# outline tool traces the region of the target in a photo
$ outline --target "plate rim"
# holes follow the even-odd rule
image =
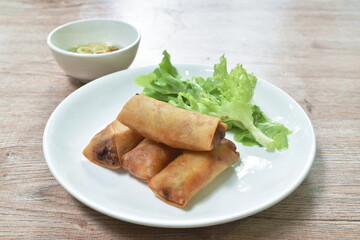
[[[199,220],[175,220],[170,222],[160,221],[141,221],[142,218],[131,216],[127,214],[120,215],[109,212],[102,207],[83,196],[69,186],[62,179],[57,172],[51,162],[48,144],[49,144],[48,138],[51,124],[63,105],[65,104],[77,95],[90,88],[108,81],[112,82],[111,77],[123,73],[134,71],[141,71],[147,69],[154,70],[158,65],[143,65],[145,66],[136,67],[112,73],[101,77],[82,86],[71,93],[62,100],[56,107],[51,114],[45,125],[42,144],[43,144],[43,153],[48,167],[53,176],[58,182],[69,194],[88,207],[105,215],[124,221],[144,226],[168,228],[193,228],[211,226],[226,223],[245,218],[258,213],[275,205],[287,197],[299,187],[308,175],[315,160],[316,148],[316,138],[314,128],[308,115],[298,102],[283,90],[265,79],[258,77],[257,76],[258,82],[263,82],[282,94],[283,95],[301,110],[301,114],[304,115],[311,132],[310,136],[313,141],[308,156],[309,156],[301,172],[289,187],[285,189],[276,197],[271,201],[265,202],[260,206],[253,209],[250,209],[240,216],[235,213],[222,218],[211,218]],[[176,68],[193,67],[200,69],[213,70],[211,65],[193,64],[189,64],[173,64]]]

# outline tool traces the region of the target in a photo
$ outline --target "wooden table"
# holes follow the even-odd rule
[[[360,1],[337,1],[323,0],[298,1],[292,0],[268,1],[264,0],[246,1],[217,1],[167,0],[147,1],[134,0],[64,1],[12,1],[0,0],[0,239],[239,239],[360,239]],[[94,211],[73,198],[52,176],[46,164],[42,149],[42,138],[45,125],[52,112],[61,101],[82,85],[66,76],[54,60],[46,44],[47,34],[54,28],[69,21],[94,17],[122,19],[135,25],[142,31],[142,40],[136,59],[131,67],[154,64],[160,62],[162,49],[170,51],[176,63],[196,63],[208,65],[215,63],[220,55],[225,54],[230,65],[241,63],[250,71],[281,88],[297,100],[311,118],[317,136],[317,148],[315,162],[307,178],[289,197],[272,207],[253,216],[222,225],[191,229],[167,229],[141,226],[117,220]]]

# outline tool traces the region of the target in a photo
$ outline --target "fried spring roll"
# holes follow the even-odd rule
[[[158,173],[180,154],[181,150],[170,147],[161,143],[157,143],[149,139],[145,138],[144,140],[139,143],[136,147],[127,153],[123,155],[122,160],[124,169],[129,171],[132,175],[142,180],[147,181],[151,179],[155,175]]]
[[[135,147],[135,146],[144,138],[137,133],[119,122],[120,121],[115,120],[94,136],[86,147],[83,151],[83,155],[92,162],[104,167],[112,169],[116,169],[121,168],[122,164],[121,160],[123,155]]]
[[[171,162],[161,172],[156,175],[149,181],[148,185],[155,194],[161,199],[167,203],[179,207],[184,207],[194,195],[206,186],[221,173],[239,159],[239,154],[236,150],[236,146],[231,141],[224,139],[220,145],[212,151],[206,152],[202,152],[186,151]]]
[[[141,135],[154,141],[163,143],[171,147],[196,151],[209,151],[215,148],[221,142],[224,137],[227,126],[218,118],[187,110],[179,108],[167,103],[139,94],[131,98],[125,105],[117,118],[121,122]]]

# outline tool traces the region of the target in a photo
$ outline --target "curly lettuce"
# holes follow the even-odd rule
[[[283,125],[283,124],[273,121],[264,114],[259,107],[253,104],[252,100],[257,82],[257,78],[252,74],[250,74],[239,64],[229,71],[227,69],[227,64],[225,56],[221,56],[219,63],[214,65],[214,69],[213,76],[206,78],[195,76],[190,79],[184,79],[172,64],[168,52],[164,51],[162,60],[158,67],[151,73],[137,77],[135,81],[139,86],[144,87],[143,94],[156,99],[167,102],[178,107],[221,118],[222,121],[228,125],[228,128],[235,132],[234,140],[248,146],[259,145],[264,147],[269,151],[281,150],[288,148],[288,141],[287,136],[292,132]]]

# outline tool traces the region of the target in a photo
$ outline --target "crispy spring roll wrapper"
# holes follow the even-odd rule
[[[209,151],[216,147],[221,142],[225,135],[227,129],[227,125],[221,122],[220,118],[218,118],[195,112],[179,108],[167,103],[139,94],[131,98],[125,105],[117,118],[123,124],[136,131],[141,135],[154,141],[163,143],[174,148],[198,151]]]
[[[144,140],[139,143],[136,147],[127,153],[123,155],[122,160],[124,169],[129,171],[132,175],[142,180],[147,182],[149,180],[163,169],[173,160],[181,153],[181,150],[170,147],[161,143],[157,143],[149,139],[145,138]]]
[[[207,152],[184,151],[184,153],[168,164],[161,172],[156,175],[149,181],[148,185],[155,194],[161,199],[167,203],[181,208],[185,206],[195,194],[206,186],[221,173],[235,162],[239,160],[240,155],[236,150],[236,146],[231,141],[224,139],[218,147],[211,151]]]
[[[115,120],[108,125],[102,130],[94,136],[86,147],[83,151],[83,155],[92,162],[104,167],[112,169],[116,169],[121,168],[122,164],[121,160],[123,155],[135,147],[143,138],[143,137],[134,131],[119,122],[120,121]]]

